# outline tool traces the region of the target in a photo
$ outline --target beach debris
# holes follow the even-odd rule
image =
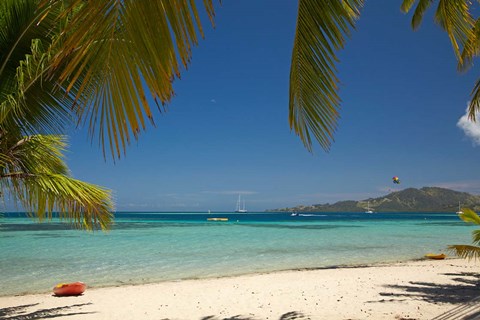
[[[400,184],[400,180],[399,180],[398,176],[394,176],[392,179],[394,184]]]

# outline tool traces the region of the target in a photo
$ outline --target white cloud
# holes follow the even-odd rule
[[[216,100],[215,99],[211,99],[210,102],[212,103],[216,103]]]
[[[472,122],[468,117],[468,106],[465,113],[459,120],[458,119],[457,126],[463,130],[465,134],[468,138],[472,139],[474,145],[480,145],[480,123],[476,122]]]

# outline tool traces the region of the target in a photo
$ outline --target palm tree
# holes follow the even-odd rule
[[[60,217],[68,219],[80,228],[92,229],[98,227],[106,230],[111,222],[113,206],[110,190],[71,178],[62,157],[66,144],[65,137],[59,134],[72,119],[66,104],[72,102],[72,98],[55,88],[55,82],[46,80],[44,70],[49,68],[50,53],[44,49],[44,44],[48,44],[49,30],[41,27],[33,27],[31,17],[38,11],[37,4],[33,1],[14,1],[0,2],[0,163],[0,180],[1,196],[10,197],[24,209],[40,218],[51,217],[54,212],[58,212]],[[44,19],[50,19],[51,23],[58,23],[49,13]]]
[[[459,256],[463,258],[474,259],[480,258],[480,247],[473,245],[452,245],[448,247]],[[463,221],[480,225],[480,218],[472,209],[462,208],[463,213],[458,215]],[[480,245],[480,230],[476,230],[472,232],[473,243],[479,245]]]
[[[33,211],[41,218],[51,215],[54,210],[59,210],[78,225],[88,228],[96,226],[107,227],[111,220],[112,201],[109,190],[72,179],[61,157],[66,141],[61,135],[71,123],[88,124],[92,138],[97,135],[105,156],[107,144],[113,157],[121,157],[132,136],[138,138],[139,130],[144,129],[148,120],[153,124],[153,118],[147,96],[152,96],[160,111],[173,95],[172,81],[180,75],[180,64],[186,66],[190,58],[192,45],[197,43],[197,33],[202,31],[194,1],[175,0],[159,1],[132,1],[34,0],[2,0],[0,5],[0,145],[1,186],[4,194],[9,194],[26,208]],[[204,2],[209,15],[213,18],[213,7],[210,0]]]
[[[26,209],[33,212],[40,218],[51,217],[56,210],[79,226],[90,229],[96,227],[107,228],[111,221],[113,206],[109,190],[73,179],[62,159],[62,154],[66,145],[62,135],[71,123],[88,124],[92,138],[97,135],[105,156],[107,144],[113,157],[120,157],[133,135],[136,139],[148,120],[153,124],[153,118],[147,95],[152,96],[160,110],[173,97],[172,81],[180,75],[180,64],[186,66],[190,58],[192,45],[197,43],[197,29],[202,32],[195,3],[182,0],[152,1],[121,1],[1,0],[0,8],[0,178],[3,195],[9,195]],[[213,17],[212,1],[206,0],[205,5],[209,15]]]

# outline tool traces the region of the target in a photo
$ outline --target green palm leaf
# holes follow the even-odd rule
[[[20,60],[24,57],[24,53],[28,51],[32,39],[25,35],[28,31],[28,27],[33,22],[31,18],[35,13],[37,5],[34,1],[22,0],[5,0],[0,2],[0,77],[3,81],[0,81],[0,93],[8,92],[10,88],[14,86],[14,79],[19,59],[15,59],[21,54]]]
[[[480,230],[474,230],[472,233],[472,242],[475,244],[480,244]]]
[[[452,245],[447,247],[457,255],[463,258],[476,259],[480,258],[480,247],[469,245]],[[473,210],[466,208],[462,208],[463,213],[459,214],[459,218],[464,221],[468,223],[472,223],[480,225],[480,218]],[[480,230],[476,230],[472,232],[473,243],[480,244]]]
[[[79,228],[84,228],[90,230],[95,228],[108,229],[113,216],[112,213],[113,207],[110,198],[110,191],[104,188],[68,177],[64,175],[50,174],[38,174],[22,179],[21,183],[15,183],[15,191],[19,198],[24,208],[28,211],[33,212],[41,219],[47,217],[51,217],[53,212],[59,212],[60,217],[67,219]],[[11,178],[15,181],[15,176]]]
[[[464,65],[462,51],[469,39],[473,39],[473,34],[474,20],[470,12],[471,8],[472,2],[463,0],[438,0],[438,6],[435,15],[435,21],[446,31],[451,43],[460,66]],[[424,14],[433,2],[433,0],[419,0],[412,18],[412,26],[415,30],[418,28],[423,18]],[[409,12],[413,5],[417,1],[409,0],[404,0],[400,9],[404,12]]]
[[[59,91],[54,82],[48,81],[43,81],[50,58],[39,39],[33,39],[31,45],[30,53],[23,56],[23,59],[17,61],[18,65],[14,79],[16,80],[15,85],[10,88],[10,92],[4,91],[4,99],[0,103],[0,122],[2,126],[10,126],[15,125],[22,129],[24,134],[39,133],[59,133],[63,132],[65,127],[73,122],[73,115],[71,111],[67,106],[73,105],[74,101],[71,96],[67,95],[63,92]]]
[[[292,55],[290,75],[290,89],[289,118],[290,128],[300,137],[307,149],[311,151],[312,139],[312,134],[324,149],[328,150],[331,143],[337,122],[340,99],[338,95],[338,81],[335,65],[338,60],[335,52],[343,48],[345,37],[354,26],[355,19],[359,16],[359,10],[363,4],[362,0],[339,1],[333,0],[318,1],[313,0],[300,0],[299,3],[297,24]]]
[[[23,137],[19,139],[10,132],[10,133],[3,136],[1,140],[0,153],[4,159],[9,159],[6,161],[0,161],[1,176],[7,176],[12,173],[21,172],[29,174],[52,173],[67,175],[69,174],[67,167],[62,158],[66,145],[66,140],[64,136],[52,135],[38,135]]]
[[[480,247],[469,245],[452,245],[447,248],[450,250],[460,257],[468,259],[475,259],[475,260],[480,258]]]
[[[72,114],[70,108],[74,100],[56,87],[54,81],[46,81],[45,76],[50,64],[50,44],[55,34],[55,30],[60,30],[58,17],[61,11],[61,6],[52,6],[47,10],[38,8],[38,1],[32,0],[7,0],[1,2],[0,31],[0,79],[0,125],[10,127],[14,125],[20,128],[27,135],[34,133],[61,133],[66,125],[72,122]]]
[[[439,4],[435,16],[435,20],[447,33],[449,37],[455,53],[460,65],[464,64],[463,63],[461,51],[468,39],[472,37],[472,32],[474,24],[474,20],[470,13],[470,8],[471,4],[469,1],[461,0],[439,0]]]
[[[432,0],[419,0],[418,4],[412,17],[412,21],[411,23],[414,30],[418,29],[423,19],[425,13],[433,2]]]
[[[41,219],[47,217],[51,218],[53,212],[59,212],[61,217],[66,218],[79,227],[90,229],[96,228],[107,229],[111,223],[113,206],[110,191],[104,188],[77,180],[70,177],[66,165],[62,159],[63,152],[66,146],[65,138],[61,136],[47,135],[40,135],[30,136],[17,140],[18,136],[13,129],[1,137],[0,144],[0,187],[22,205],[25,210],[33,213]]]
[[[459,218],[464,221],[468,223],[473,223],[479,225],[480,225],[480,217],[472,210],[468,208],[462,208],[462,214],[459,214]]]
[[[472,98],[469,105],[468,112],[468,116],[472,121],[476,121],[476,115],[480,110],[480,80],[479,78],[476,82],[471,94]]]
[[[65,12],[75,9],[75,14],[70,18],[66,29],[56,43],[62,50],[55,50],[52,73],[52,77],[58,73],[60,85],[64,87],[67,93],[75,97],[74,111],[77,115],[80,122],[88,124],[91,136],[97,135],[101,146],[109,145],[112,156],[120,157],[132,138],[137,138],[140,131],[145,129],[148,121],[154,124],[148,97],[152,97],[162,112],[161,105],[168,103],[174,94],[172,84],[174,79],[180,77],[180,66],[186,67],[190,61],[192,47],[198,43],[198,33],[203,34],[194,0],[134,1],[108,0],[89,1],[77,0],[72,2]],[[205,6],[211,18],[213,17],[213,6],[211,0],[205,0]]]
[[[477,57],[480,53],[480,18],[475,21],[475,22],[471,32],[468,35],[465,45],[463,49],[461,63],[459,63],[459,70],[464,71],[468,70],[472,66],[473,62],[473,58]]]
[[[471,13],[473,2],[461,0],[438,0],[438,6],[435,15],[435,21],[446,31],[451,43],[458,61],[458,70],[465,71],[472,66],[473,58],[479,56],[480,52],[480,19],[474,20]],[[478,80],[472,90],[468,113],[469,117],[472,121],[476,121],[476,113],[480,111],[480,80]],[[432,0],[419,0],[412,19],[412,26],[415,30],[420,24],[426,11],[434,1]],[[416,0],[404,0],[401,7],[402,12],[409,12]]]

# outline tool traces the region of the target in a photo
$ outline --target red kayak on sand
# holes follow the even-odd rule
[[[82,282],[76,282],[72,283],[61,283],[57,285],[53,288],[53,291],[56,296],[74,296],[82,294],[85,290],[86,288],[86,284]]]

